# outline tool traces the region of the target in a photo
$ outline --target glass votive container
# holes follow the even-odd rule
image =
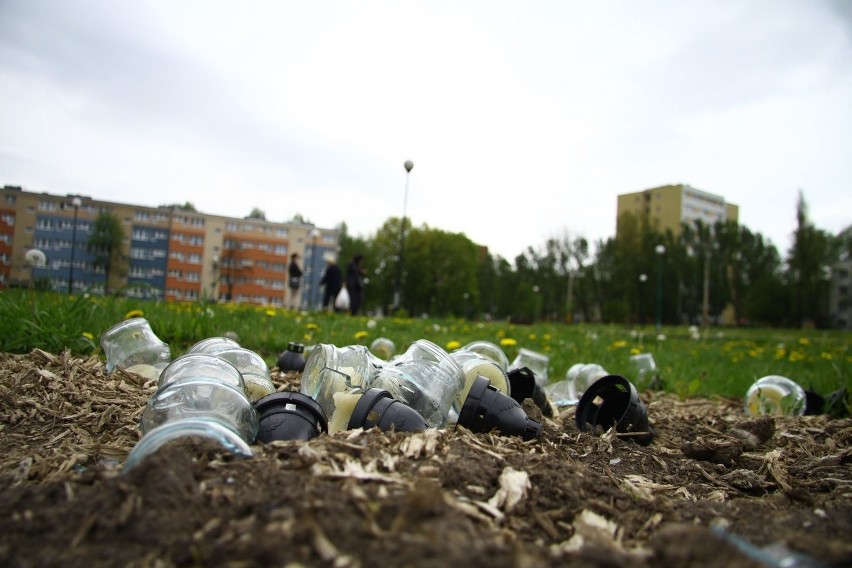
[[[387,361],[391,359],[396,354],[396,347],[393,341],[384,337],[379,337],[372,342],[369,349],[370,352],[380,359]]]
[[[517,369],[522,367],[526,367],[532,371],[536,380],[536,384],[542,387],[547,384],[549,379],[548,375],[549,357],[543,354],[524,348],[520,348],[516,357],[510,365],[509,370]]]
[[[204,339],[191,346],[187,353],[201,353],[214,354],[219,351],[229,349],[241,347],[237,341],[223,336],[217,336]]]
[[[214,441],[228,451],[241,457],[252,457],[252,452],[250,446],[242,437],[229,426],[214,418],[206,417],[180,420],[164,423],[148,431],[135,445],[128,456],[123,469],[125,473],[137,466],[148,456],[153,454],[162,446],[174,440],[191,437],[198,437]]]
[[[245,393],[252,402],[276,391],[275,386],[271,379],[271,374],[263,358],[255,352],[244,348],[235,348],[218,351],[215,356],[232,364],[242,375],[245,385]]]
[[[339,348],[330,344],[317,344],[311,351],[306,360],[305,367],[302,373],[300,391],[318,402],[328,417],[332,417],[334,413],[334,393],[363,387],[371,378],[377,359],[369,353],[366,346],[355,345]]]
[[[395,398],[417,410],[432,427],[442,427],[447,423],[448,415],[456,397],[464,387],[464,376],[461,368],[448,353],[430,341],[422,339],[414,342],[403,355],[378,370],[373,381],[367,386],[387,390]]]
[[[757,380],[748,390],[745,396],[745,413],[750,416],[792,416],[803,415],[806,409],[806,394],[803,388],[791,379],[777,375],[770,375]]]
[[[489,380],[491,385],[506,395],[510,394],[510,386],[508,378],[504,370],[494,360],[485,357],[476,352],[462,348],[449,353],[454,361],[461,367],[465,382],[463,388],[456,396],[454,407],[458,413],[461,409],[473,383],[478,376],[482,376]]]
[[[141,317],[128,319],[113,326],[102,334],[99,341],[106,357],[106,371],[110,374],[116,367],[148,376],[157,375],[169,364],[171,357],[169,346],[157,337],[146,319]],[[157,370],[152,373],[151,368]]]
[[[509,368],[509,363],[508,358],[503,350],[497,345],[491,342],[483,340],[477,340],[465,345],[461,349],[472,351],[493,361],[499,365],[504,372],[508,372]]]
[[[141,428],[143,435],[165,423],[188,419],[218,422],[229,427],[248,443],[254,442],[258,429],[258,418],[254,408],[243,390],[210,378],[203,377],[187,378],[167,385],[157,391],[149,400],[142,415]]]
[[[640,353],[629,356],[629,363],[635,374],[635,384],[641,386],[646,385],[654,379],[657,373],[657,367],[652,353]]]
[[[177,358],[164,369],[159,378],[158,389],[187,380],[202,378],[214,380],[241,390],[245,392],[245,382],[242,375],[234,365],[226,360],[207,353],[188,353]]]

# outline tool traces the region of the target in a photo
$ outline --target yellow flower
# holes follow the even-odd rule
[[[627,341],[623,340],[618,340],[614,342],[613,342],[611,347],[617,349],[626,347],[627,343]]]
[[[457,349],[461,346],[460,342],[455,340],[450,340],[446,345],[446,349],[449,350],[453,350]]]
[[[505,337],[505,331],[502,329],[501,329],[497,331],[497,336],[501,338]]]
[[[500,345],[504,347],[508,347],[517,345],[517,341],[516,340],[512,338],[504,337],[504,338],[500,340]]]
[[[359,331],[354,334],[354,339],[359,340],[366,338],[368,336],[368,332],[363,330]]]
[[[822,352],[821,354],[821,358],[825,360],[829,360],[829,361],[833,359],[833,355],[831,353],[827,352]]]
[[[128,311],[125,315],[125,319],[129,319],[137,317],[141,317],[145,314],[142,310],[138,309]]]
[[[790,362],[794,362],[807,359],[806,358],[806,356],[804,352],[798,351],[791,351],[789,356],[788,359]]]
[[[266,313],[266,315],[271,317],[276,315],[276,311],[273,309],[267,309],[265,313]]]
[[[552,338],[551,334],[548,333],[543,335],[542,338],[544,341],[550,341]]]
[[[311,322],[306,324],[306,328],[309,330],[319,330],[319,326],[317,323]]]
[[[640,354],[641,353],[641,349],[635,347],[630,349],[629,353],[632,355]]]
[[[804,338],[800,338],[799,341],[800,344],[805,346],[810,345],[811,341],[807,338],[803,337]]]
[[[90,340],[93,340],[94,338],[93,334],[89,332],[82,332],[82,336]]]
[[[528,336],[528,338],[530,341],[534,341],[536,338],[536,334],[532,333],[531,332]]]

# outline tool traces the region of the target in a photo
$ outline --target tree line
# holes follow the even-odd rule
[[[393,304],[398,284],[401,289],[400,313],[415,316],[510,319],[519,322],[543,320],[567,322],[591,321],[636,324],[716,324],[830,327],[829,294],[832,267],[852,253],[852,228],[835,235],[815,227],[808,217],[806,203],[801,193],[797,205],[797,222],[792,245],[783,258],[773,243],[743,225],[732,222],[682,224],[680,232],[658,232],[645,218],[626,214],[619,218],[617,236],[592,243],[566,229],[539,246],[530,246],[511,263],[462,235],[426,226],[413,227],[408,219],[390,218],[372,236],[349,236],[345,223],[340,225],[340,257],[344,262],[362,252],[367,279],[364,302],[366,309],[387,311]]]

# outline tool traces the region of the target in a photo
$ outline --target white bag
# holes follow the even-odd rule
[[[350,297],[346,288],[347,287],[342,287],[340,291],[335,300],[334,305],[336,309],[343,310],[348,310],[350,306]]]

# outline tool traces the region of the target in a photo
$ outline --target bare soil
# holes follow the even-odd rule
[[[669,394],[646,393],[642,395],[658,437],[647,448],[609,432],[598,436],[578,432],[571,407],[549,420],[530,404],[525,410],[544,424],[541,439],[530,441],[453,429],[411,434],[361,430],[321,436],[308,442],[280,442],[254,446],[254,457],[240,460],[196,439],[168,445],[126,474],[121,464],[139,438],[138,419],[154,387],[139,376],[121,372],[106,377],[101,361],[35,351],[25,356],[0,354],[0,566],[450,566],[722,566],[801,565],[852,565],[852,420],[821,416],[746,420],[739,400],[681,400]],[[273,374],[281,390],[298,388],[298,374]]]

